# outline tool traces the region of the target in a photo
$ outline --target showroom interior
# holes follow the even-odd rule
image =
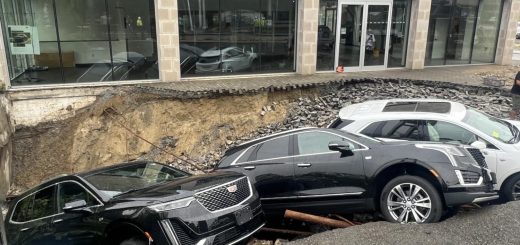
[[[1,2],[3,54],[0,59],[6,67],[3,71],[9,88],[90,84],[135,83],[146,81],[172,81],[220,76],[250,75],[310,74],[336,72],[340,66],[344,72],[395,69],[418,69],[431,66],[464,65],[502,63],[501,54],[506,52],[509,17],[514,14],[509,7],[512,0],[312,0],[85,0],[7,0]],[[161,37],[167,34],[175,39],[161,44]],[[176,24],[176,28],[171,28],[160,21]]]

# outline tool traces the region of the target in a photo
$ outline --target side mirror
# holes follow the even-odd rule
[[[64,213],[81,213],[92,214],[92,212],[90,209],[86,208],[87,204],[85,200],[77,200],[72,202],[66,203],[62,210],[63,210]]]
[[[487,147],[486,143],[476,140],[478,141],[473,142],[471,145],[471,146],[480,150],[483,150],[487,148]]]
[[[328,146],[330,151],[337,151],[345,153],[349,153],[353,151],[352,150],[347,142],[339,141],[331,141]]]

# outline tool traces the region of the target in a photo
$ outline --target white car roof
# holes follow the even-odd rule
[[[450,120],[460,121],[466,116],[466,108],[463,104],[446,100],[438,99],[392,99],[390,100],[375,100],[357,104],[350,105],[345,107],[340,110],[339,115],[340,119],[352,120],[383,119],[402,119],[406,117],[410,119],[428,119],[432,120],[439,119],[445,119],[450,118]],[[383,110],[387,104],[399,102],[412,102],[435,103],[450,103],[450,109],[448,113],[423,112],[411,111],[383,112]]]

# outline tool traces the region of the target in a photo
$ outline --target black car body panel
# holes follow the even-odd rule
[[[153,244],[194,244],[200,242],[204,244],[225,244],[243,239],[264,225],[264,219],[258,196],[247,177],[235,172],[216,172],[204,175],[191,176],[179,170],[176,171],[187,176],[146,187],[112,195],[92,185],[89,179],[97,174],[125,167],[139,166],[143,164],[159,164],[146,162],[135,162],[105,168],[85,173],[60,177],[47,182],[21,195],[12,202],[5,222],[9,244],[117,244],[126,238],[134,236],[143,237],[145,231],[153,238]],[[23,222],[13,221],[20,215],[16,210],[25,210],[17,206],[30,197],[34,202],[36,195],[50,187],[54,189],[54,202],[58,199],[58,210],[49,216]],[[61,195],[61,187],[68,183],[78,184],[92,196],[89,202],[97,204],[73,211],[66,211],[60,201],[66,194]],[[186,203],[174,209],[158,209],[166,204],[171,204],[179,201]],[[40,211],[33,206],[32,213]],[[124,238],[116,237],[126,233]],[[165,168],[172,168],[160,165]]]
[[[491,175],[488,171],[478,166],[469,153],[457,160],[441,151],[427,147],[438,144],[424,143],[425,147],[419,147],[423,142],[384,142],[364,136],[331,129],[306,128],[284,132],[248,142],[229,150],[216,168],[217,170],[234,171],[246,174],[255,185],[261,198],[264,211],[270,214],[279,214],[286,209],[293,209],[316,213],[371,211],[376,210],[381,186],[375,182],[382,180],[393,169],[404,169],[408,166],[413,166],[424,170],[438,187],[446,206],[454,206],[471,202],[478,198],[496,195],[488,178],[484,178],[482,182],[463,186],[455,171],[460,171],[481,175]],[[309,154],[300,153],[298,148],[313,150],[319,144],[329,144],[325,141],[313,142],[320,139],[320,134],[326,134],[325,138],[330,137],[337,137],[349,142],[354,149],[348,153],[333,151],[326,151]],[[255,159],[254,152],[265,147],[269,148],[276,157],[262,160]],[[281,156],[278,149],[285,147],[282,141],[288,144],[289,149],[286,155]],[[453,161],[462,161],[455,167]],[[468,195],[459,195],[450,193],[463,193]],[[465,152],[461,146],[453,146],[458,148]],[[307,137],[301,135],[313,133]],[[462,164],[468,161],[472,164]],[[289,139],[282,140],[285,136]],[[303,141],[299,142],[300,137]]]

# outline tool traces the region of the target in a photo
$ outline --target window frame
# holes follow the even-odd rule
[[[100,204],[95,206],[88,206],[91,207],[99,207],[104,206],[104,204],[100,199],[98,196],[91,192],[91,191],[78,181],[74,180],[63,180],[65,181],[60,181],[55,183],[44,186],[28,194],[22,198],[18,200],[14,206],[13,205],[13,210],[9,218],[9,223],[17,225],[20,225],[25,224],[44,219],[53,217],[64,214],[64,212],[59,212],[58,203],[58,185],[62,183],[69,182],[73,182],[80,185],[83,188],[97,200]],[[32,219],[24,222],[13,221],[13,217],[16,210],[16,209],[21,201],[29,197],[33,197],[34,200],[34,195],[44,189],[48,188],[50,187],[54,187],[54,198],[57,205],[56,206],[56,213],[52,215],[47,216],[36,219]]]
[[[358,149],[354,149],[352,150],[353,152],[361,150],[365,150],[369,149],[365,146],[346,137],[333,133],[325,131],[309,131],[307,132],[301,132],[293,136],[294,138],[294,143],[293,145],[294,149],[295,157],[307,156],[318,155],[333,153],[339,153],[336,151],[330,151],[313,153],[301,154],[300,151],[298,143],[298,135],[309,133],[320,133],[332,135],[343,139],[350,143],[359,145],[361,147]]]
[[[99,203],[96,205],[87,206],[84,208],[97,207],[103,206],[103,202],[99,200],[99,198],[88,190],[87,188],[78,182],[76,181],[62,181],[64,182],[59,182],[57,185],[56,192],[56,196],[57,208],[59,213],[62,214],[64,213],[61,207],[59,206],[60,202],[60,191],[62,187],[62,184],[68,183],[72,183],[76,184],[85,190],[87,193],[88,194],[94,197],[94,199]]]
[[[428,121],[434,121],[441,122],[455,126],[463,129],[474,135],[477,139],[478,140],[484,140],[486,144],[487,148],[485,149],[490,150],[499,150],[501,149],[497,147],[496,144],[491,143],[490,141],[482,137],[478,134],[467,128],[461,125],[450,122],[443,120],[438,120],[436,119],[432,120],[428,120],[424,119],[423,121],[422,119],[424,126],[425,124],[424,133],[424,137],[428,139],[429,139],[429,135],[427,125]],[[465,144],[461,142],[461,144],[467,145]]]
[[[48,185],[38,189],[34,191],[17,201],[17,203],[13,206],[13,210],[9,218],[9,223],[16,224],[23,224],[30,223],[36,221],[45,219],[56,216],[59,214],[57,208],[57,204],[56,207],[55,214],[50,215],[42,217],[21,222],[19,221],[14,221],[13,218],[15,212],[18,207],[19,203],[27,198],[32,198],[32,209],[34,209],[34,199],[36,194],[48,188],[54,188],[54,192],[53,196],[54,202],[57,202],[56,195],[57,197],[56,189],[57,191],[56,184],[51,184],[53,185]],[[31,210],[31,215],[32,217],[33,210]]]
[[[424,128],[425,126],[426,121],[430,120],[431,121],[441,121],[443,122],[452,124],[463,128],[464,129],[469,131],[474,134],[480,139],[482,139],[489,143],[494,148],[488,148],[485,150],[494,150],[503,151],[500,147],[496,146],[499,144],[493,143],[494,139],[490,140],[486,135],[482,136],[482,133],[477,133],[472,129],[467,128],[463,123],[459,123],[442,119],[436,118],[434,119],[402,119],[405,120],[416,120],[420,123],[422,128],[421,137],[425,138],[427,136]],[[367,123],[356,132],[359,134],[365,135],[361,132],[363,131],[368,127],[374,123],[378,123],[386,121],[399,120],[401,119],[388,119],[384,120],[378,120],[365,122]],[[372,137],[378,139],[386,139],[397,140],[395,139],[381,137]],[[368,136],[366,137],[370,137],[372,136]],[[402,141],[406,141],[408,140],[404,140]]]
[[[334,151],[329,152],[308,154],[296,154],[296,141],[295,137],[299,134],[313,132],[319,132],[332,134],[345,139],[360,146],[360,149],[351,150],[354,152],[359,151],[365,151],[371,149],[367,146],[357,141],[351,139],[342,135],[324,130],[316,129],[317,130],[301,131],[295,132],[276,137],[257,143],[246,148],[242,150],[242,153],[235,158],[230,165],[231,166],[249,165],[264,164],[261,162],[281,159],[307,156],[318,155],[338,153]],[[237,162],[246,152],[253,147],[256,147],[264,143],[276,139],[283,137],[290,137],[289,142],[289,156],[273,158],[258,160],[250,161],[249,156],[247,161],[243,162]]]

